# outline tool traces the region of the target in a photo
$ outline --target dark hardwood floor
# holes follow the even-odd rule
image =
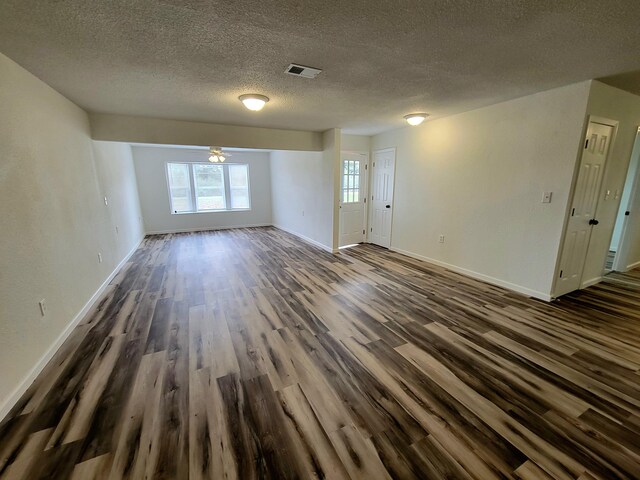
[[[372,480],[385,478],[456,479],[591,479],[640,478],[640,273],[614,274],[603,283],[547,304],[366,244],[333,256],[272,227],[147,237],[95,310],[78,327],[0,427],[0,478],[161,479],[347,478]]]

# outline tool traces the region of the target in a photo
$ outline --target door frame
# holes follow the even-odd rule
[[[370,162],[370,155],[369,151],[341,150],[340,153],[340,189],[338,201],[340,213],[339,214],[341,217],[342,197],[342,180],[343,156],[344,154],[357,155],[364,155],[364,159],[363,162],[365,166],[364,175],[365,175],[362,181],[364,198],[363,229],[366,233],[362,242],[366,243],[368,239],[368,226],[369,210],[368,208],[369,202],[367,201],[369,189],[369,180],[370,176],[369,173],[371,169]],[[344,248],[339,245],[342,231],[342,222],[340,217],[339,221],[338,232],[338,248]]]
[[[368,176],[371,182],[373,178],[373,169],[375,168],[373,160],[376,153],[392,152],[394,157],[393,176],[393,190],[391,206],[391,219],[390,223],[391,225],[389,237],[389,244],[391,249],[393,230],[393,214],[395,207],[395,189],[397,165],[397,147],[389,147],[373,150],[372,151],[370,162],[370,167],[371,175]],[[366,235],[365,242],[370,243],[370,227],[372,223],[371,215],[372,209],[369,208],[367,218]],[[370,187],[367,192],[373,191]],[[370,204],[371,199],[367,200]]]
[[[596,206],[594,211],[597,214],[610,165],[610,157],[612,153],[618,133],[619,125],[619,121],[604,117],[588,114],[585,118],[578,146],[571,185],[565,211],[565,216],[563,225],[561,238],[557,252],[552,284],[551,299],[557,298],[556,292],[562,253],[564,249],[569,221],[582,160],[583,153],[586,136],[590,123],[597,123],[609,126],[613,128],[613,132],[604,170],[603,171],[603,177],[598,194]],[[579,289],[585,288],[589,285],[583,285],[583,281],[584,271],[581,274],[580,285]],[[591,243],[591,235],[586,250],[585,262],[589,252],[589,247]],[[605,257],[603,258],[602,263],[604,272]]]

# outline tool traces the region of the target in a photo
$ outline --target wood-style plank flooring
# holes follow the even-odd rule
[[[333,256],[272,227],[147,237],[123,270],[119,273],[95,311],[82,322],[0,427],[0,478],[5,479],[202,479],[302,478],[351,479],[593,479],[640,478],[640,273],[614,274],[602,284],[546,304],[377,247],[362,245]]]

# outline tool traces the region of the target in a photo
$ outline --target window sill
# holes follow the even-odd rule
[[[248,212],[252,210],[251,208],[241,208],[243,209],[237,208],[239,209],[232,209],[210,210],[199,211],[179,212],[170,212],[171,215],[183,215],[204,214],[230,213],[239,212]]]

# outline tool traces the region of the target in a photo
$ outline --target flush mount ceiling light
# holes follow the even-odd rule
[[[247,94],[239,96],[239,100],[243,103],[246,108],[253,111],[260,111],[269,100],[269,98],[263,95],[255,94]]]
[[[208,160],[213,163],[224,162],[226,158],[232,156],[228,153],[223,152],[221,147],[210,147]]]
[[[407,122],[408,124],[412,126],[416,126],[420,124],[427,118],[428,114],[424,113],[410,113],[412,114],[405,115],[404,118]]]

